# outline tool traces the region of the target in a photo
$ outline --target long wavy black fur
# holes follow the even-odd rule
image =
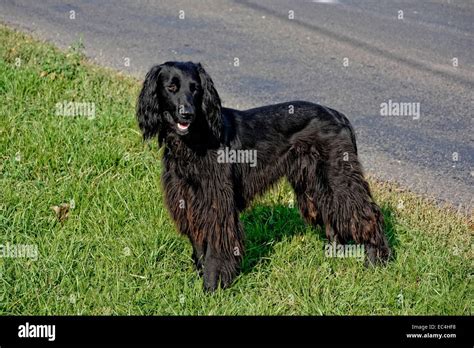
[[[244,253],[244,233],[238,214],[248,206],[255,196],[263,193],[284,175],[293,187],[301,214],[306,221],[313,225],[324,225],[327,238],[337,243],[345,243],[350,240],[364,245],[368,261],[374,264],[389,259],[390,251],[383,229],[383,215],[373,199],[358,159],[354,132],[347,118],[333,109],[305,101],[294,101],[242,111],[222,107],[220,99],[212,80],[200,64],[189,62],[168,62],[152,68],[147,74],[138,100],[137,111],[138,123],[145,139],[157,137],[160,146],[164,145],[162,180],[168,209],[180,232],[189,237],[193,247],[193,258],[197,268],[204,278],[204,288],[210,291],[230,285],[238,273]],[[218,163],[218,151],[226,148],[236,150],[256,150],[257,158],[256,166],[246,163]],[[179,132],[178,123],[188,127],[185,132]]]

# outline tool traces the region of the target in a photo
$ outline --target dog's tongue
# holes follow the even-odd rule
[[[179,123],[177,125],[180,130],[186,130],[189,126],[189,124],[185,124]]]

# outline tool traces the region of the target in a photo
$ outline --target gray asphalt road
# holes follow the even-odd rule
[[[1,0],[0,5],[0,21],[24,29],[65,48],[82,37],[86,54],[97,62],[142,78],[151,65],[169,60],[202,61],[214,80],[226,107],[245,108],[296,99],[320,102],[346,114],[353,123],[357,132],[361,158],[367,172],[384,180],[395,181],[416,192],[453,205],[464,212],[473,209],[474,157],[473,145],[474,67],[474,2],[450,0],[415,1],[403,0],[324,0],[316,1],[292,0],[120,1]],[[381,116],[381,103],[398,103],[413,103],[411,113],[405,116]],[[71,19],[72,10],[76,18]],[[236,57],[240,65],[235,66]]]

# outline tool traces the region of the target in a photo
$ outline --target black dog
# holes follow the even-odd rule
[[[228,286],[238,274],[244,249],[243,242],[244,236],[239,214],[257,194],[261,194],[285,175],[294,189],[302,216],[313,225],[324,224],[327,238],[337,243],[346,243],[350,238],[364,246],[369,262],[387,261],[391,253],[383,230],[383,217],[379,208],[374,202],[358,160],[354,132],[347,118],[339,112],[323,106],[303,101],[296,101],[241,111],[221,107],[221,101],[210,77],[200,64],[189,62],[168,62],[152,68],[147,74],[138,100],[137,115],[139,126],[145,139],[157,136],[159,145],[165,144],[163,161],[164,171],[162,179],[168,208],[180,231],[189,238],[193,246],[193,258],[197,268],[204,277],[204,289],[214,291],[220,283],[222,287]]]

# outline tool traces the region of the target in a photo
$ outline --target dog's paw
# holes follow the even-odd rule
[[[367,245],[365,246],[366,258],[365,265],[367,266],[374,265],[372,266],[381,265],[385,265],[389,260],[391,256],[391,252],[390,248],[386,246],[378,247],[371,245]]]
[[[204,289],[207,292],[212,292],[216,290],[219,286],[223,289],[231,285],[237,274],[238,270],[237,265],[234,260],[227,261],[214,258],[211,258],[206,260],[203,271]]]
[[[204,272],[204,281],[203,285],[204,287],[204,291],[209,292],[214,292],[218,287],[218,277],[217,272]]]

